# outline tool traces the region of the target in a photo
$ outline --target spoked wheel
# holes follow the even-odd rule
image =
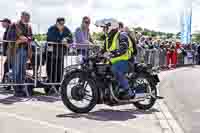
[[[76,72],[78,73],[73,73],[63,81],[63,83],[61,86],[61,97],[64,104],[67,107],[72,111],[76,113],[87,113],[94,108],[97,103],[98,97],[98,92],[96,88],[95,87],[94,83],[91,79],[87,78],[81,79],[81,73]]]
[[[149,80],[148,78],[144,76],[142,76],[138,77],[135,81],[136,87],[141,87],[138,89],[144,89],[145,91],[145,93],[150,93],[150,95],[146,97],[148,98],[144,99],[146,100],[140,101],[133,103],[136,108],[143,110],[147,110],[151,108],[152,108],[156,101],[157,91],[157,89],[155,85],[151,84],[150,78]]]

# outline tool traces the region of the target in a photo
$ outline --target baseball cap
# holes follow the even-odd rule
[[[10,24],[11,24],[11,20],[7,18],[2,19],[4,20],[0,20],[0,22],[6,22]]]
[[[21,13],[21,16],[26,16],[30,17],[30,14],[28,12],[24,11]]]

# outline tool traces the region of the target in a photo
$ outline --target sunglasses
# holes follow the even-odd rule
[[[61,22],[58,24],[63,26],[65,23]]]
[[[84,21],[85,24],[90,24],[90,22],[88,21]]]

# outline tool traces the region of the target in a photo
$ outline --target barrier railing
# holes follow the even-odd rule
[[[138,49],[137,47],[138,53],[138,55],[136,57],[136,62],[141,63],[141,62],[146,64],[150,64],[154,67],[159,68],[166,68],[171,66],[175,66],[190,65],[196,64],[198,59],[197,56],[196,52],[193,50],[186,50],[179,52],[181,53],[176,52],[172,52],[172,53],[169,52],[165,49],[144,49],[140,47]]]
[[[43,42],[37,42],[33,41],[28,45],[16,45],[16,43],[12,41],[0,41],[0,79],[1,81],[0,86],[22,86],[37,87],[42,88],[40,87],[52,88],[56,91],[58,91],[65,72],[63,69],[71,65],[74,65],[80,62],[86,55],[90,54],[88,49],[93,47],[99,48],[99,45],[77,44],[72,44],[68,45],[67,43]],[[170,54],[170,57],[166,49],[145,49],[141,47],[138,47],[138,53],[135,59],[136,62],[141,63],[151,64],[154,68],[166,68],[172,64],[173,66],[180,65],[194,64],[198,61],[196,61],[195,51],[191,50],[187,50],[184,52],[177,53],[177,58],[173,58]],[[31,53],[32,57],[29,57],[29,49],[33,50]],[[8,45],[7,51],[3,45]]]
[[[0,86],[21,86],[34,85],[34,82],[28,80],[27,76],[32,75],[33,75],[33,71],[31,74],[30,71],[27,69],[26,69],[28,61],[30,62],[30,60],[28,60],[28,55],[32,54],[27,51],[29,51],[29,47],[30,46],[21,44],[22,45],[18,45],[13,41],[1,41],[0,44],[1,53],[0,58],[0,78],[2,82],[1,82]],[[8,47],[7,48],[7,49],[4,48]]]

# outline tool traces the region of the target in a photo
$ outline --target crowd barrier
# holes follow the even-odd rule
[[[153,67],[161,69],[164,68],[169,68],[172,66],[176,67],[177,66],[192,65],[197,64],[198,60],[198,55],[196,51],[194,50],[183,50],[179,52],[169,52],[165,49],[145,49],[141,47],[138,47],[137,49],[138,53],[136,57],[136,62],[139,63],[151,64]]]
[[[25,88],[32,88],[36,87],[41,88],[53,88],[53,90],[58,91],[62,80],[65,73],[65,68],[80,63],[81,59],[86,55],[90,54],[88,49],[92,49],[97,48],[99,49],[99,47],[95,45],[81,44],[72,44],[68,45],[67,43],[43,42],[30,42],[28,46],[26,45],[18,45],[12,41],[0,41],[0,79],[1,81],[0,86],[7,87],[11,86],[14,87],[21,86],[25,86]],[[9,48],[5,49],[5,45]]]
[[[17,87],[15,86],[44,87],[51,87],[58,91],[58,89],[65,73],[65,68],[72,65],[78,64],[84,56],[90,54],[88,49],[94,47],[99,49],[99,46],[95,45],[81,44],[75,44],[67,45],[67,43],[43,42],[30,42],[29,46],[25,45],[16,45],[16,43],[12,41],[0,41],[0,79],[1,81],[0,86],[10,86]],[[135,59],[136,62],[141,63],[151,64],[154,68],[166,68],[174,63],[173,58],[168,58],[168,52],[164,49],[156,49],[148,50],[138,46],[138,53]],[[196,59],[195,51],[189,50],[184,52],[177,54],[177,58],[175,66],[181,65],[194,64],[196,63]],[[4,45],[8,45],[8,49],[6,50]]]

